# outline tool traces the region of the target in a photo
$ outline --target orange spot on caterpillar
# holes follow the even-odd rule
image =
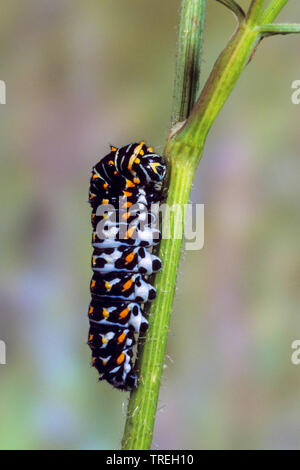
[[[116,361],[118,365],[122,364],[124,362],[125,358],[125,354],[122,352],[118,357]]]
[[[125,259],[126,259],[126,263],[124,264],[128,264],[133,261],[133,260],[135,256],[135,254],[133,253],[129,253],[131,254],[127,255]]]
[[[125,237],[126,239],[131,238],[131,237],[133,234],[135,230],[135,229],[134,225],[133,227],[131,227],[126,231],[126,235]]]
[[[126,180],[126,186],[127,188],[131,188],[135,187],[135,184],[130,181],[131,180]]]
[[[129,279],[123,286],[122,292],[124,292],[128,290],[129,290],[133,283],[132,279]]]
[[[126,213],[122,215],[122,219],[125,220],[127,220],[130,216],[131,215],[130,212],[126,212]]]
[[[103,308],[102,313],[102,314],[105,319],[109,317],[109,313],[107,309]]]
[[[123,319],[124,318],[128,315],[130,310],[129,309],[128,307],[126,308],[120,312],[119,317],[119,319]]]
[[[118,338],[118,342],[119,344],[123,342],[124,342],[125,338],[126,338],[126,334],[123,332]]]

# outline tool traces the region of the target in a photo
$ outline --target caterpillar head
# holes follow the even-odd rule
[[[153,148],[148,146],[143,142],[131,144],[125,147],[120,148],[117,153],[116,162],[119,171],[129,180],[138,185],[145,185],[161,183],[166,173],[166,166],[162,157],[154,153]]]

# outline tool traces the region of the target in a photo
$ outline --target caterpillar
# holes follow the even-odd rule
[[[130,391],[137,387],[137,378],[133,363],[133,349],[136,342],[135,336],[146,332],[148,323],[143,314],[146,303],[152,301],[156,295],[156,291],[149,281],[149,277],[161,269],[161,260],[151,252],[153,247],[159,244],[161,237],[158,225],[158,217],[153,209],[154,205],[159,205],[163,198],[163,185],[166,172],[166,166],[162,157],[154,153],[153,148],[147,146],[144,142],[128,144],[120,149],[112,146],[110,153],[101,159],[92,169],[89,194],[89,200],[92,210],[91,221],[93,230],[92,239],[93,252],[92,257],[93,276],[90,284],[91,300],[88,312],[90,326],[88,338],[88,344],[92,352],[92,366],[96,368],[99,374],[99,380],[105,380],[117,389]]]

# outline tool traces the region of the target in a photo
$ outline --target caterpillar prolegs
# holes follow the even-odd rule
[[[101,380],[105,380],[118,389],[130,391],[137,386],[137,377],[133,367],[133,348],[136,342],[135,334],[143,334],[149,325],[143,314],[145,304],[155,298],[156,292],[147,278],[161,269],[161,260],[152,253],[152,248],[160,242],[161,236],[158,225],[158,219],[152,206],[161,203],[163,182],[166,171],[165,161],[143,142],[130,144],[121,148],[111,147],[110,153],[103,158],[93,167],[90,185],[89,199],[92,209],[92,216],[91,220],[93,229],[92,243],[93,247],[92,263],[93,275],[90,286],[92,298],[89,309],[90,326],[88,343],[92,351],[92,365],[98,370]]]

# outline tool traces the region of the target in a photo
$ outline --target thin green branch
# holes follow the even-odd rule
[[[191,110],[199,95],[200,81],[200,73],[201,57],[205,16],[205,1],[201,0],[183,0],[181,10],[177,50],[177,55],[175,73],[174,93],[171,122],[173,124],[179,121],[184,121],[189,115]]]
[[[231,10],[238,20],[240,22],[242,22],[245,18],[245,13],[241,6],[236,2],[233,0],[216,0]]]
[[[262,16],[261,21],[261,23],[266,23],[264,24],[272,23],[276,17],[277,17],[280,12],[288,2],[290,0],[272,0],[270,4],[266,9]]]
[[[197,168],[202,152],[206,137],[213,123],[234,87],[241,73],[248,61],[260,38],[260,31],[255,27],[251,28],[246,24],[240,26],[224,50],[219,57],[213,69],[189,118],[183,128],[171,137],[167,145],[167,154],[174,155],[178,158],[188,159]]]
[[[258,22],[263,10],[265,3],[266,0],[252,0],[250,6],[249,10],[247,14],[247,20],[249,24],[257,23]]]
[[[280,34],[282,35],[289,34],[300,33],[300,24],[264,24],[259,27],[260,33],[264,36]]]

